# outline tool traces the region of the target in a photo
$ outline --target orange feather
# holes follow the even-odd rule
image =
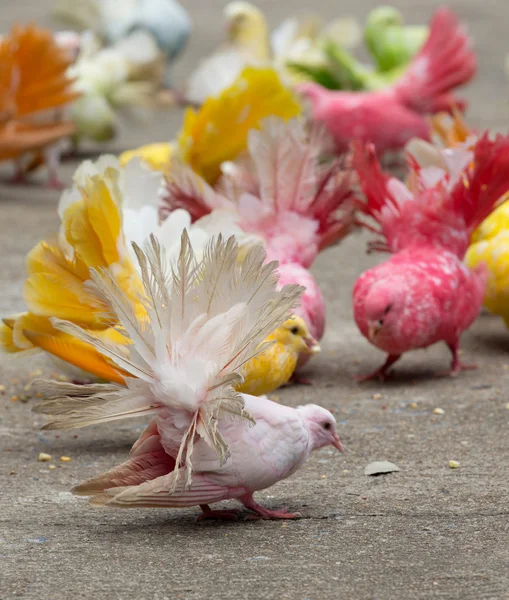
[[[120,369],[116,368],[110,363],[97,351],[90,345],[77,339],[67,335],[59,333],[55,335],[24,330],[22,334],[35,346],[46,351],[55,356],[76,367],[103,379],[123,385],[125,384],[125,377],[129,375]]]

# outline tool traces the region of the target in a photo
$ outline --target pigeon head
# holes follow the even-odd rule
[[[336,427],[336,421],[331,412],[317,405],[309,404],[297,408],[307,426],[311,436],[312,449],[315,450],[326,446],[331,445],[343,453],[343,448],[338,435]]]

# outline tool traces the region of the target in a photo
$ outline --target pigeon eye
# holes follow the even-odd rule
[[[387,313],[388,315],[388,313],[391,309],[392,308],[392,304],[388,304],[384,311],[385,316]]]
[[[331,426],[331,423],[330,422],[326,422],[323,424],[323,428],[327,430],[330,430]]]
[[[292,327],[290,331],[291,331],[292,334],[297,335],[299,332],[299,328],[297,326],[293,326],[295,327]]]

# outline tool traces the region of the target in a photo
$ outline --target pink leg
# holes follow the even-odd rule
[[[285,508],[280,511],[273,511],[262,506],[255,501],[252,494],[249,494],[240,499],[240,500],[244,505],[247,508],[253,511],[257,514],[259,518],[268,519],[295,519],[301,517],[300,513],[288,513]]]
[[[313,381],[311,379],[298,374],[294,373],[289,382],[289,384],[300,385],[304,385],[309,386],[313,385]]]
[[[62,190],[66,187],[65,184],[57,177],[56,173],[50,174],[48,180],[45,187],[48,189],[52,190],[56,190],[58,191]]]
[[[15,168],[15,172],[13,176],[8,182],[9,185],[26,185],[27,183],[26,179],[26,175],[23,168],[20,164],[16,163]]]
[[[457,376],[462,370],[473,370],[479,367],[475,364],[463,364],[460,360],[458,355],[459,347],[459,341],[451,344],[447,344],[453,356],[452,358],[450,371],[446,374],[453,376]]]
[[[44,155],[48,170],[49,177],[46,185],[47,189],[61,190],[65,188],[65,184],[62,183],[58,176],[58,169],[60,161],[60,149],[58,145],[56,145],[46,149]]]
[[[356,376],[355,379],[356,381],[361,382],[377,379],[382,382],[386,380],[390,367],[399,359],[401,355],[388,355],[388,356],[384,364],[379,368],[373,372],[367,375],[362,376]]]
[[[236,509],[222,510],[212,510],[207,504],[200,505],[202,512],[195,520],[200,521],[208,519],[213,519],[234,521],[238,519],[237,514],[240,511]]]

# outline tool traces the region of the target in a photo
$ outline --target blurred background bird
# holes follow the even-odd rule
[[[187,164],[209,183],[215,184],[221,175],[221,163],[235,159],[246,150],[249,130],[260,126],[263,119],[273,115],[287,120],[301,113],[300,105],[295,97],[284,85],[274,69],[247,67],[238,75],[233,84],[216,96],[211,97],[198,109],[187,108],[182,125],[176,139],[166,144],[152,144],[121,154],[120,161],[124,163],[137,155],[153,167],[168,173],[173,159]]]
[[[67,73],[72,60],[64,50],[58,46],[51,32],[33,25],[15,26],[0,42],[0,161],[14,161],[16,172],[12,183],[24,183],[27,174],[42,164],[46,165],[49,174],[48,187],[61,187],[57,172],[62,141],[69,138],[75,131],[75,125],[67,116],[67,107],[81,95],[72,88],[72,82]]]
[[[73,104],[71,116],[77,128],[74,139],[77,146],[84,138],[101,143],[115,138],[121,116],[140,118],[148,117],[150,109],[163,104],[160,99],[164,61],[160,51],[152,38],[143,31],[137,30],[110,46],[103,47],[98,37],[90,31],[82,34],[77,58],[69,70],[69,74],[75,81],[74,88],[81,93],[81,98]]]
[[[394,84],[381,90],[361,93],[328,90],[315,83],[301,83],[296,88],[310,103],[312,119],[325,124],[335,140],[337,152],[345,152],[352,140],[372,141],[380,154],[388,150],[400,150],[413,136],[429,140],[431,131],[426,115],[447,111],[452,111],[454,107],[463,107],[464,103],[453,96],[452,92],[457,87],[468,82],[476,74],[477,62],[468,37],[452,12],[444,8],[437,11],[432,20],[429,37],[420,51],[414,58],[403,76]]]
[[[425,25],[405,25],[402,13],[394,7],[385,5],[375,8],[368,15],[364,30],[364,41],[375,63],[376,69],[382,73],[389,73],[407,66],[424,44],[429,34],[429,27]]]
[[[301,75],[301,80],[313,81],[328,89],[358,91],[362,90],[373,91],[389,86],[402,76],[411,60],[420,49],[428,36],[429,31],[427,26],[406,26],[403,21],[403,17],[397,9],[389,6],[382,6],[374,9],[369,13],[363,33],[355,20],[346,18],[339,19],[324,29],[300,55],[295,50],[288,64],[289,71]],[[374,62],[374,65],[366,64],[357,59],[353,53],[359,45],[362,38]]]
[[[270,33],[264,13],[253,4],[243,1],[233,1],[225,7],[224,12],[227,34],[227,40],[207,58],[203,60],[189,78],[184,95],[187,101],[192,104],[201,104],[209,97],[218,94],[232,83],[246,66],[271,67],[276,70],[285,83],[290,84],[303,79],[309,79],[309,72],[324,72],[320,63],[325,59],[320,49],[323,40],[351,47],[361,40],[361,31],[354,19],[338,19],[324,25],[319,17],[313,15],[301,18],[289,17]],[[296,67],[298,62],[302,68]]]
[[[260,9],[248,2],[240,1],[228,3],[223,12],[226,24],[227,36],[227,41],[208,57],[201,62],[191,74],[186,84],[185,95],[186,101],[192,104],[200,105],[210,97],[219,95],[222,91],[232,85],[235,80],[246,66],[268,66],[271,51],[270,46],[268,27],[264,16]]]
[[[177,0],[96,0],[84,0],[77,3],[72,0],[56,0],[53,12],[56,18],[77,29],[93,31],[107,46],[116,45],[136,33],[135,39],[139,43],[142,38],[150,37],[164,56],[164,85],[169,88],[173,87],[172,66],[187,44],[191,29],[190,19],[187,13]],[[137,46],[133,41],[133,53]]]

